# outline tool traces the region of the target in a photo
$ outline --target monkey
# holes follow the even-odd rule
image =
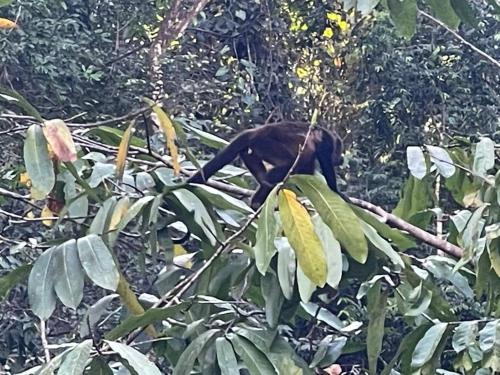
[[[256,128],[243,131],[234,139],[200,170],[188,179],[188,183],[204,183],[220,169],[231,162],[239,156],[247,168],[256,179],[259,185],[251,200],[250,206],[255,210],[262,205],[273,188],[285,178],[297,157],[300,146],[304,143],[309,127],[307,123],[283,121],[283,122],[264,125]],[[342,149],[342,140],[336,132],[328,130],[322,127],[313,127],[292,174],[314,174],[315,160],[318,160],[323,174],[330,189],[336,192],[346,201],[346,196],[338,191],[334,167],[343,164]],[[270,164],[271,168],[267,169],[264,163]]]

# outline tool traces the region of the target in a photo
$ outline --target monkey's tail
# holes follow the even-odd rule
[[[251,135],[251,131],[244,131],[233,140],[211,160],[203,166],[204,167],[188,179],[188,182],[197,183],[205,183],[209,178],[226,165],[232,162],[238,155],[249,147],[249,142]]]

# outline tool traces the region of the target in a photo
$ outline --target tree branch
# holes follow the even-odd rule
[[[480,49],[465,39],[459,34],[444,23],[438,19],[427,13],[425,11],[419,10],[419,13],[424,17],[428,19],[437,24],[445,29],[457,38],[461,42],[486,59],[495,65],[500,69],[500,62],[490,55]]]

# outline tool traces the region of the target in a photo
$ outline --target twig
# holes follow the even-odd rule
[[[40,322],[40,331],[42,346],[44,350],[45,358],[46,363],[49,363],[51,359],[50,356],[50,352],[48,347],[48,343],[46,333],[46,327],[45,320],[41,319]]]
[[[438,19],[427,13],[425,11],[419,10],[419,12],[421,15],[442,27],[452,34],[460,41],[464,44],[483,57],[495,65],[500,69],[500,62],[493,57],[487,53],[483,51],[465,39],[459,34],[444,23]]]

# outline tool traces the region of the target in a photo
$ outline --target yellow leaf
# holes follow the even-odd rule
[[[49,148],[56,156],[58,160],[65,162],[73,162],[77,160],[76,153],[76,148],[71,134],[68,127],[62,119],[55,119],[44,122],[43,132],[48,144]]]
[[[158,118],[160,125],[162,131],[166,140],[166,144],[172,160],[174,175],[179,175],[180,171],[180,166],[178,160],[178,152],[177,147],[175,143],[176,138],[176,134],[174,126],[172,122],[169,117],[164,110],[153,102],[152,100],[145,98],[146,103],[152,106],[152,109]]]
[[[349,25],[345,20],[344,22],[343,20],[338,22],[338,26],[340,29],[340,30],[344,32],[348,30],[349,29]]]
[[[333,32],[332,28],[328,27],[326,27],[323,33],[323,36],[329,39],[332,38],[334,33]]]
[[[0,29],[12,29],[17,27],[17,24],[14,22],[10,20],[4,18],[0,18]]]
[[[116,159],[116,174],[117,178],[121,181],[124,171],[126,162],[126,158],[128,153],[132,131],[134,126],[134,122],[132,121],[124,133],[121,140],[118,151]]]
[[[24,172],[19,175],[19,183],[24,186],[29,187],[27,188],[31,187],[31,181],[27,172]]]
[[[295,252],[300,267],[306,276],[314,283],[319,286],[324,286],[327,276],[327,266],[325,254],[320,240],[315,231],[309,214],[305,208],[297,201],[296,196],[292,191],[284,189],[279,194],[279,211],[285,234]]]
[[[300,67],[299,66],[296,70],[296,73],[298,77],[302,79],[303,78],[307,77],[309,73],[307,69]]]
[[[36,217],[35,216],[33,212],[31,211],[29,211],[25,216],[28,218],[32,219]]]
[[[47,205],[45,205],[42,210],[41,213],[41,218],[50,218],[54,217],[54,215],[53,213]],[[42,220],[42,224],[48,227],[51,227],[53,224],[53,220],[49,220]]]
[[[123,303],[127,308],[132,315],[140,315],[144,314],[145,310],[139,302],[136,296],[130,287],[123,275],[120,275],[120,278],[116,292],[120,297],[120,298]],[[146,332],[153,338],[157,337],[157,333],[155,329],[151,324],[146,328]]]
[[[113,212],[111,219],[110,218],[109,230],[112,231],[117,229],[120,222],[127,212],[130,204],[129,198],[125,197],[120,200],[116,205]]]
[[[332,21],[337,22],[341,21],[342,19],[341,15],[333,12],[328,12],[327,14],[327,18]]]

